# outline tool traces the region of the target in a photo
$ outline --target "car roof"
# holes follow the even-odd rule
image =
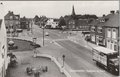
[[[94,47],[93,49],[97,50],[98,52],[102,52],[106,54],[111,54],[116,53],[118,52],[113,50],[103,47]]]

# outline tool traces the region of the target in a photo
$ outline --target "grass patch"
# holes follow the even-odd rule
[[[14,41],[16,46],[18,46],[18,48],[14,50],[11,51],[29,51],[30,49],[30,51],[34,49],[34,48],[35,47],[30,44],[33,42],[24,40],[18,39],[13,39],[13,41]],[[9,39],[8,40],[9,42]]]

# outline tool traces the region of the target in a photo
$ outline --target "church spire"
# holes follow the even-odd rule
[[[74,6],[73,4],[72,10],[72,14],[74,17],[75,13]]]

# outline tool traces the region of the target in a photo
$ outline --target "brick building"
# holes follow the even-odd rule
[[[97,19],[98,20],[94,20],[90,23],[91,27],[90,29],[91,33],[90,31],[91,42],[95,43],[95,44],[103,46],[116,51],[118,50],[118,45],[117,41],[118,43],[119,28],[119,20],[118,22],[119,18],[119,14],[118,10],[115,14],[115,11],[110,11],[110,14],[106,15],[107,16],[103,15],[104,16]]]
[[[11,32],[17,31],[15,30],[20,28],[20,15],[17,15],[15,14],[11,11],[10,11],[5,15],[4,19],[5,17],[5,23],[7,31],[8,32],[13,31]]]

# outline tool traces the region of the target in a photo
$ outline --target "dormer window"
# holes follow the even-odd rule
[[[105,19],[101,19],[100,22],[105,22]]]

